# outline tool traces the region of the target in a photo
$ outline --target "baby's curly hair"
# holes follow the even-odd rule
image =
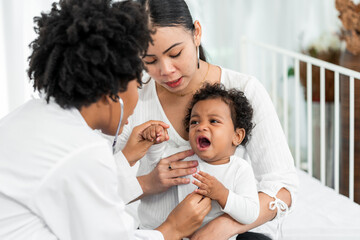
[[[243,128],[246,133],[241,145],[245,146],[249,139],[252,130],[254,126],[252,122],[253,113],[253,109],[243,92],[236,89],[232,89],[226,90],[224,85],[220,84],[207,84],[195,93],[188,109],[187,114],[184,120],[184,124],[187,132],[189,131],[189,127],[191,115],[192,110],[196,103],[203,100],[212,99],[220,99],[228,105],[230,109],[232,121],[234,125],[234,130],[237,128]]]
[[[140,4],[130,1],[112,3],[112,0],[60,0],[59,3],[53,3],[50,13],[41,13],[41,17],[34,17],[34,23],[38,26],[34,28],[38,36],[29,46],[33,51],[29,58],[28,76],[33,82],[34,89],[46,95],[47,103],[52,96],[62,108],[75,107],[79,109],[83,106],[87,106],[99,100],[102,95],[109,95],[115,102],[118,97],[118,92],[126,91],[129,81],[136,79],[141,85],[141,74],[144,67],[141,58],[147,50],[151,38],[148,23],[148,15]]]

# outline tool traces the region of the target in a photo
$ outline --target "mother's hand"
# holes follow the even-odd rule
[[[176,185],[185,184],[189,183],[191,181],[187,178],[180,178],[183,176],[189,175],[197,171],[198,161],[179,161],[194,154],[192,150],[187,151],[181,152],[160,160],[154,170],[148,174],[143,176],[139,176],[138,179],[144,193],[141,197],[148,195],[154,194],[166,191],[169,188]]]

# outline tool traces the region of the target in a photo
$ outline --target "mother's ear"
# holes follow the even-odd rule
[[[200,46],[202,34],[202,29],[199,21],[197,19],[194,23],[194,40],[195,44],[197,47]]]
[[[246,133],[244,128],[236,128],[235,132],[234,133],[232,142],[234,146],[237,146],[241,144],[244,138]]]

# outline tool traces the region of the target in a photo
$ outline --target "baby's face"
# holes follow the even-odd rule
[[[192,148],[201,159],[211,164],[222,164],[228,162],[230,156],[234,154],[237,144],[237,133],[235,132],[230,110],[228,105],[220,99],[208,99],[197,102],[192,109],[189,127],[189,140]]]

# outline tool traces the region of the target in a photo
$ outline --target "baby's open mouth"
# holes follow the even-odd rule
[[[201,136],[197,138],[197,143],[198,147],[200,150],[204,150],[208,148],[211,144],[210,140],[207,138],[203,136]]]

